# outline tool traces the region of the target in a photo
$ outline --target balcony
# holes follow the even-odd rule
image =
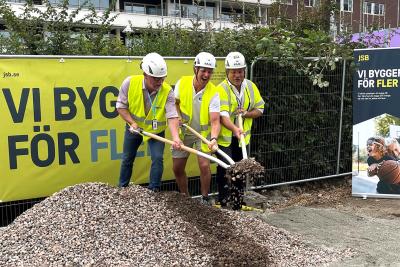
[[[164,25],[171,24],[175,24],[183,28],[192,28],[193,24],[193,18],[185,18],[173,16],[161,16],[155,15],[137,14],[133,14],[124,12],[120,12],[113,25],[117,27],[121,27],[125,28],[127,25],[131,24],[134,29],[146,28],[151,25],[154,29]],[[209,30],[211,29],[218,30],[226,28],[232,29],[237,27],[237,23],[227,21],[219,20],[216,21],[212,20],[199,20],[200,25],[200,29],[205,29]]]
[[[218,14],[216,7],[210,7],[187,5],[180,5],[180,9],[169,8],[168,16],[165,8],[162,13],[160,6],[152,5],[139,5],[131,3],[124,3],[125,11],[116,12],[112,12],[111,16],[118,15],[112,24],[113,28],[124,30],[129,24],[134,29],[146,28],[150,26],[157,28],[169,24],[175,24],[183,28],[193,28],[193,21],[198,22],[200,29],[211,30],[220,30],[225,28],[232,29],[238,26],[238,23],[243,21],[245,14],[239,13],[229,13],[225,12]],[[90,0],[90,3],[94,4],[100,16],[107,5],[107,0]],[[16,14],[22,13],[22,10],[24,2],[10,2],[12,8]],[[77,8],[80,4],[84,3],[84,0],[72,0],[71,12]],[[90,11],[83,8],[79,15],[76,19],[81,19]],[[250,28],[256,24],[247,23],[243,26]],[[45,10],[45,6],[37,4],[37,8]],[[24,1],[22,0],[11,0],[14,1]],[[55,2],[58,0],[52,0]]]

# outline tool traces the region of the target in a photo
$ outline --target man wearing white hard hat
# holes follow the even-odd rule
[[[202,143],[201,140],[192,133],[184,128],[181,128],[181,138],[186,146],[193,147],[206,153],[210,153],[217,148],[217,140],[220,129],[220,99],[215,87],[210,81],[213,71],[216,66],[216,59],[212,54],[205,52],[201,52],[196,57],[194,63],[194,76],[184,76],[176,83],[174,91],[175,95],[177,109],[180,116],[181,122],[188,125],[207,139],[212,142],[208,145]],[[189,196],[188,187],[188,183],[185,168],[189,154],[187,151],[172,150],[173,164],[173,169],[178,187],[180,192]],[[202,195],[201,202],[206,205],[210,204],[208,194],[210,186],[211,176],[210,163],[208,159],[199,156],[197,158],[200,171],[201,193]]]
[[[117,110],[119,114],[126,123],[123,148],[123,156],[120,169],[119,186],[124,187],[128,186],[132,175],[133,165],[137,151],[143,140],[147,141],[150,149],[152,165],[151,163],[149,184],[148,189],[155,191],[160,191],[161,179],[163,171],[163,157],[165,144],[157,140],[151,139],[144,137],[135,131],[140,128],[148,132],[164,137],[167,126],[168,124],[174,143],[172,148],[180,149],[179,126],[178,114],[175,105],[175,101],[172,88],[164,81],[167,74],[167,66],[163,57],[156,53],[149,53],[143,59],[140,66],[143,71],[143,75],[135,75],[127,77],[123,82],[120,89],[116,105]]]
[[[225,59],[226,79],[217,86],[220,92],[221,106],[221,131],[218,140],[218,145],[220,149],[230,156],[236,162],[243,159],[242,151],[240,147],[240,136],[242,132],[237,122],[237,115],[241,113],[243,120],[243,133],[245,136],[246,149],[248,150],[251,134],[251,130],[253,119],[260,117],[263,113],[264,106],[264,102],[256,85],[251,81],[245,78],[247,66],[244,56],[239,52],[230,52]],[[225,206],[229,198],[229,189],[227,181],[225,177],[225,169],[219,166],[217,168],[217,182],[219,194],[218,199],[222,207]],[[233,207],[233,209],[241,209],[241,204],[237,207]],[[223,157],[217,156],[222,160],[226,161]],[[238,182],[237,187],[241,187]],[[243,188],[239,188],[241,191]]]

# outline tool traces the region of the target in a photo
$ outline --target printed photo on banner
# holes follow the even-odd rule
[[[398,161],[400,160],[400,118],[395,117],[387,114],[374,118],[353,126],[353,171],[357,174],[353,178],[353,193],[400,194],[400,191],[396,189],[400,187],[400,166]]]
[[[370,195],[384,197],[388,195],[400,196],[400,110],[398,106],[400,99],[399,85],[400,69],[400,49],[363,49],[354,51],[355,67],[353,85],[353,128],[352,159],[353,165],[352,195],[366,197]]]

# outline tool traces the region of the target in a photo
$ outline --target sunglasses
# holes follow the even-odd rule
[[[382,144],[376,141],[379,141],[376,139],[371,139],[367,141],[367,146],[370,146],[374,144],[380,146],[382,146]]]
[[[156,82],[163,82],[164,81],[166,77],[157,77],[149,76],[150,78]]]

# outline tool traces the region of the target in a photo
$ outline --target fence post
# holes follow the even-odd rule
[[[256,59],[252,61],[250,69],[250,80],[253,81],[254,73],[253,74],[254,70],[254,66],[255,64],[258,60],[258,58],[256,58]],[[245,191],[247,192],[251,187],[250,183],[249,178],[246,178],[246,180]],[[249,155],[251,155],[251,140],[250,138],[249,147]]]
[[[252,61],[250,71],[250,78],[248,78],[252,81],[253,81],[254,73],[254,66],[256,62],[257,62],[259,58],[254,58],[256,59]]]
[[[337,161],[337,165],[336,174],[339,174],[340,168],[340,158],[341,148],[342,128],[343,118],[344,98],[345,85],[346,67],[346,61],[344,58],[343,62],[342,81],[341,101],[340,112],[339,132],[338,137],[338,144]]]
[[[254,76],[254,66],[256,62],[257,62],[259,58],[255,58],[252,62],[251,64],[250,71],[250,75],[249,80],[253,81],[254,82],[253,80]],[[249,155],[251,155],[251,140],[250,138],[249,145]],[[248,181],[246,181],[246,191],[248,187]]]

